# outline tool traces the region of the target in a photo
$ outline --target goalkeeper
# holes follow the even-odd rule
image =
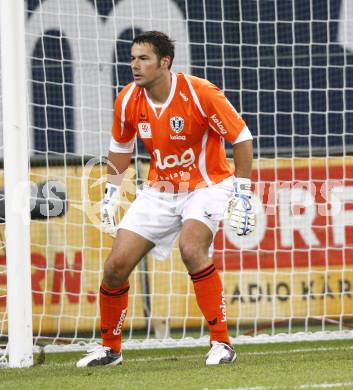
[[[210,335],[210,350],[206,357],[206,365],[212,365],[233,362],[237,358],[228,334],[224,293],[220,278],[208,253],[220,220],[225,219],[237,235],[247,235],[254,230],[255,220],[251,196],[252,136],[245,123],[221,91],[207,80],[171,71],[174,54],[174,44],[166,34],[156,31],[147,31],[136,37],[131,45],[131,67],[134,81],[126,86],[116,97],[109,155],[108,176],[102,208],[102,224],[104,231],[116,237],[110,254],[105,263],[104,274],[100,290],[101,334],[103,342],[80,360],[76,366],[115,365],[122,363],[122,329],[128,306],[129,275],[142,258],[149,252],[157,259],[162,260],[168,256],[178,233],[181,256],[192,281],[198,305],[208,324]],[[115,215],[120,201],[120,186],[124,173],[130,165],[135,139],[139,135],[151,157],[148,179],[122,220],[117,224]],[[234,157],[235,173],[229,168],[223,143],[223,138],[232,144]]]

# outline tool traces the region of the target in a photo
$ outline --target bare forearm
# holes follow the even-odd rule
[[[130,164],[131,160],[131,153],[114,153],[109,150],[108,159],[107,172],[108,178],[108,182],[119,186],[123,180],[124,174]]]
[[[252,167],[253,153],[253,145],[252,140],[246,140],[248,141],[241,142],[237,144],[233,145],[233,155],[235,170],[235,177],[250,178],[251,174]]]

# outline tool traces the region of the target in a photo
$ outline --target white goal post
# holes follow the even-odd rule
[[[1,18],[1,70],[3,130],[4,174],[6,225],[5,234],[7,238],[6,243],[8,329],[8,343],[9,367],[27,367],[33,365],[31,273],[30,252],[30,221],[29,217],[30,201],[28,182],[29,176],[29,157],[28,142],[26,70],[25,36],[24,19],[24,5],[23,0],[3,0],[1,4],[0,12]]]
[[[15,1],[3,0],[1,12],[1,75],[3,110],[0,129],[5,141],[0,147],[0,158],[4,160],[5,184],[0,174],[0,342],[4,356],[10,351],[10,366],[32,365],[31,354],[44,346],[46,351],[79,350],[100,339],[98,294],[104,262],[113,240],[99,231],[99,202],[103,192],[114,100],[117,92],[131,80],[129,47],[133,37],[141,31],[156,29],[166,32],[175,40],[176,54],[173,69],[206,78],[218,85],[245,119],[254,136],[255,158],[252,177],[257,216],[256,232],[248,237],[237,238],[221,223],[213,244],[213,259],[224,283],[230,334],[235,343],[289,341],[353,337],[353,3],[348,0],[334,2],[327,0],[260,1],[226,0],[215,1],[183,0],[101,0],[16,0],[16,24],[5,16],[4,9]],[[204,345],[208,343],[207,325],[197,307],[193,289],[176,245],[169,259],[160,263],[148,255],[131,275],[128,313],[124,330],[124,345],[128,348]],[[124,206],[118,211],[122,215],[135,197],[136,189],[147,175],[148,157],[140,141],[135,146],[133,161],[123,183]],[[28,181],[29,196],[21,204],[23,215],[31,215],[30,233],[10,208],[15,177],[19,181]],[[21,282],[23,309],[14,300],[20,295],[11,287]],[[24,348],[15,354],[17,361],[11,362],[12,342]],[[18,120],[23,136],[7,130]],[[24,263],[22,268],[10,260],[11,252]],[[11,198],[6,204],[6,221],[3,194]],[[26,45],[25,58],[21,57],[24,37]],[[15,95],[15,106],[5,94]],[[23,15],[25,20],[24,34],[20,22]],[[30,164],[29,178],[25,167],[27,160]],[[24,186],[16,195],[25,194]]]

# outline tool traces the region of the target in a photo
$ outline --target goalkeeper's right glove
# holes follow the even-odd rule
[[[102,202],[101,209],[101,221],[102,231],[109,234],[115,238],[117,229],[116,218],[116,213],[118,206],[120,202],[120,186],[117,186],[108,182],[106,183],[105,194]]]

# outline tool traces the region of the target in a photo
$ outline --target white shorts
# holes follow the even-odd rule
[[[177,194],[157,191],[158,189],[147,187],[138,193],[135,201],[133,202],[120,223],[117,229],[126,229],[135,232],[155,244],[155,246],[150,253],[158,260],[164,260],[170,253],[176,238],[181,229],[183,223],[189,219],[194,219],[202,222],[208,226],[214,236],[217,230],[219,222],[223,217],[227,201],[232,194],[233,190],[233,175],[219,183],[212,186],[198,189],[188,193]]]

